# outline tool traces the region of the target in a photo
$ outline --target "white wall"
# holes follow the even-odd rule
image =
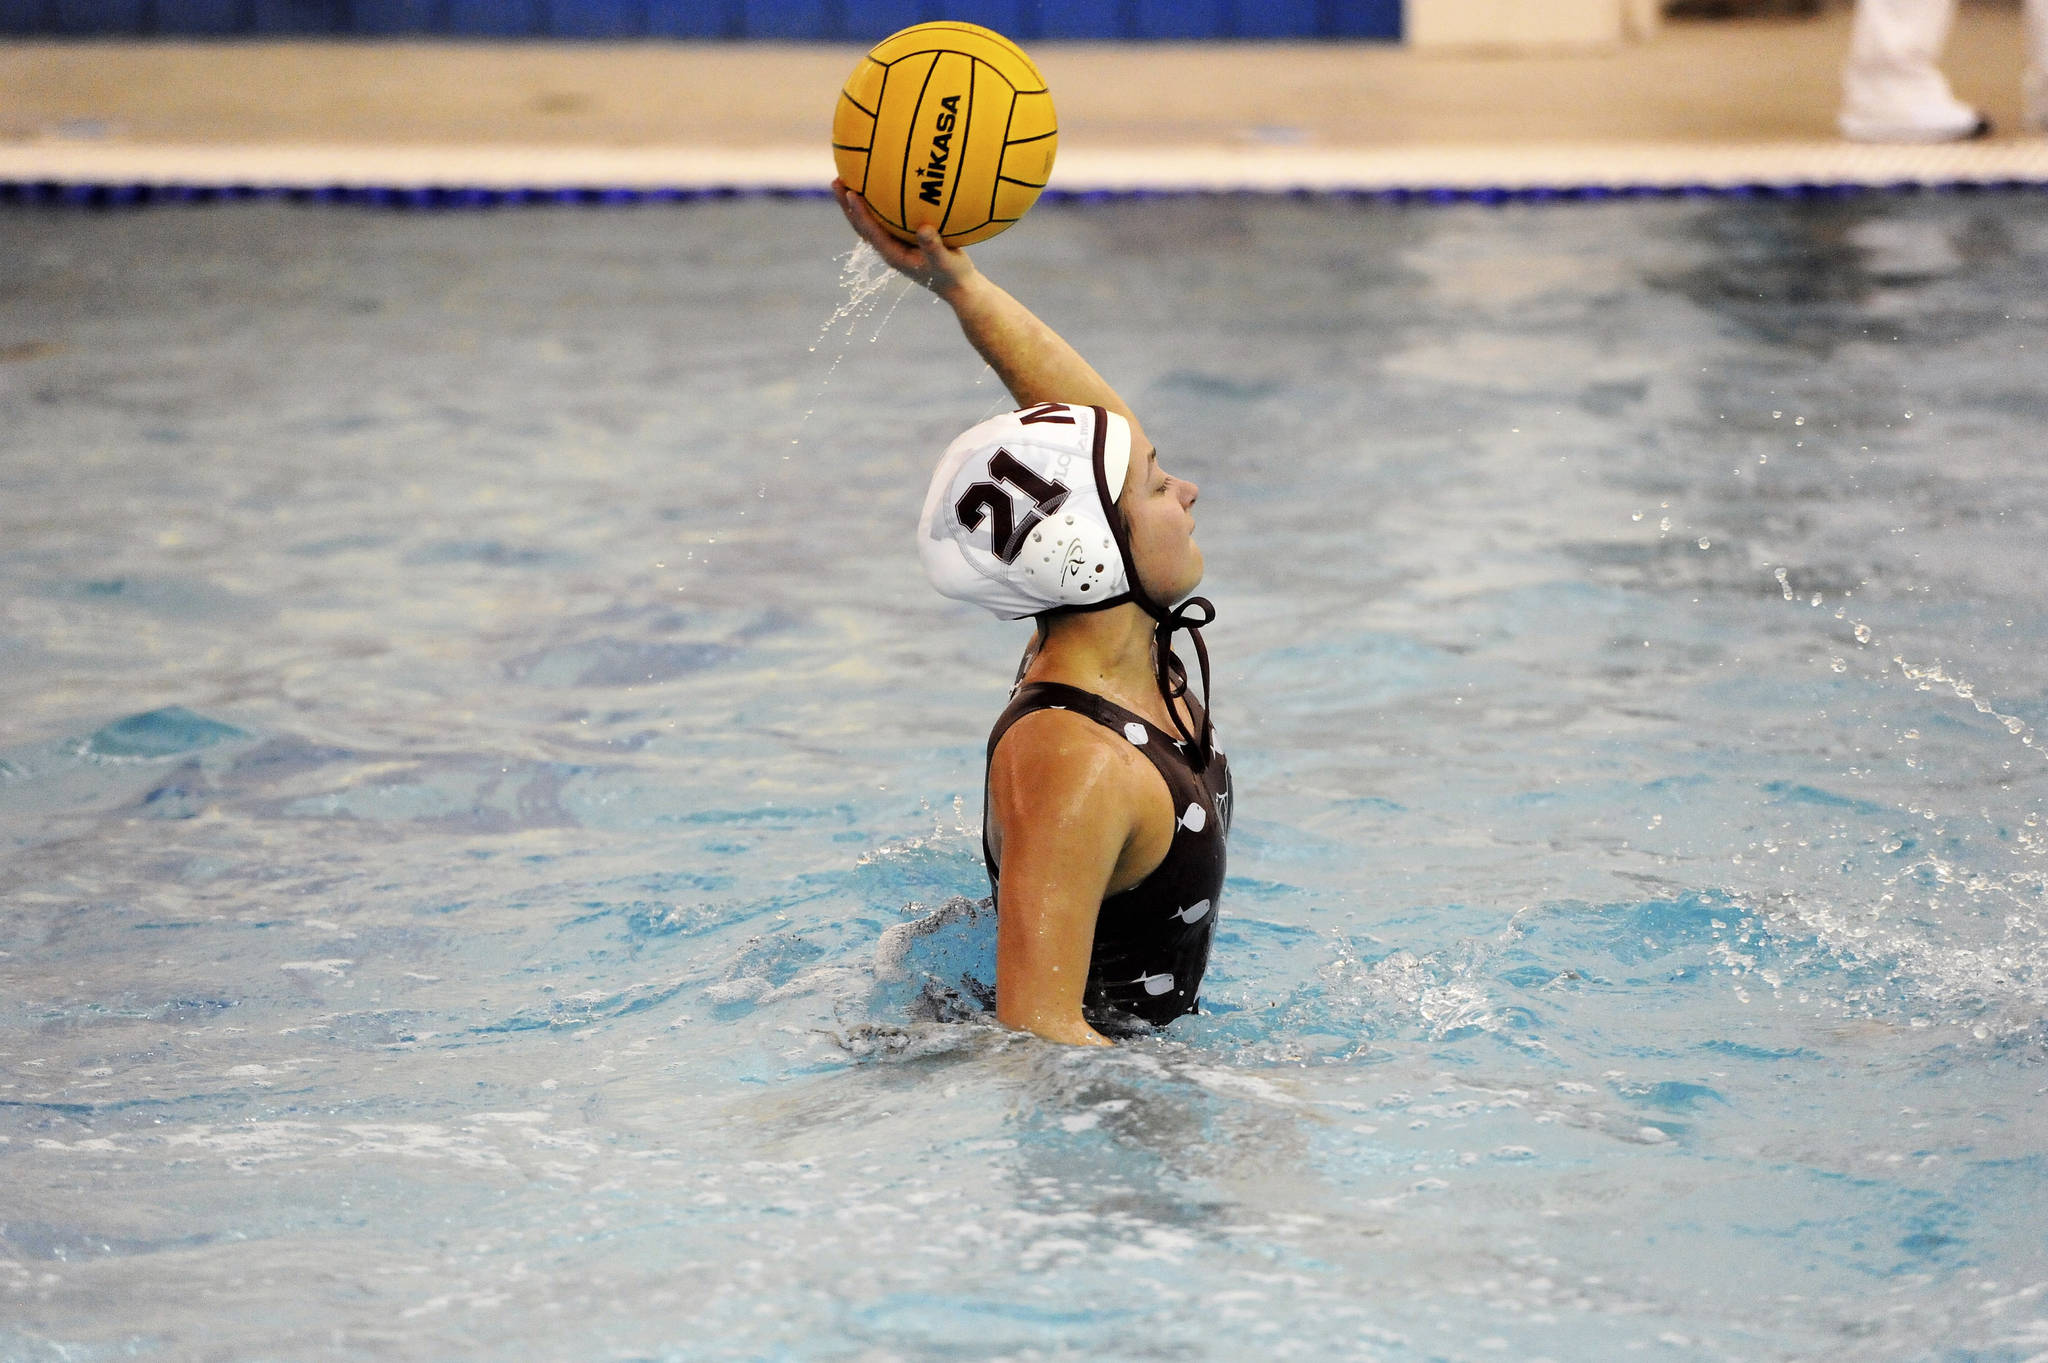
[[[1611,47],[1633,38],[1647,38],[1655,33],[1661,14],[1660,0],[1406,0],[1404,19],[1407,43],[1416,48],[1521,51],[1539,49],[1581,49]]]

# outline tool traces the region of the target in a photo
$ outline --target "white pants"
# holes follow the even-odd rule
[[[1941,141],[1967,134],[1976,124],[1979,113],[1956,99],[1936,63],[1946,42],[1956,11],[1956,0],[1856,0],[1850,53],[1844,69],[1844,98],[1839,117],[1840,130],[1850,138],[1874,141]],[[2034,127],[2048,129],[2048,0],[2025,0],[2028,60],[2023,86],[2025,117]]]

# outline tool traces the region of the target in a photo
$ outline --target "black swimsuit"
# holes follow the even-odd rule
[[[1158,1026],[1198,1009],[1198,989],[1206,967],[1225,873],[1225,840],[1229,826],[1231,790],[1227,759],[1219,750],[1201,773],[1194,770],[1180,742],[1142,717],[1096,695],[1057,682],[1020,685],[990,733],[987,748],[990,759],[1009,728],[1026,715],[1042,709],[1069,709],[1127,738],[1147,756],[1164,779],[1178,815],[1172,841],[1162,863],[1137,886],[1104,899],[1098,915],[1084,1000],[1084,1013],[1092,1025],[1114,1034],[1136,1030],[1132,1021]],[[993,887],[999,880],[999,867],[985,831],[984,858]]]

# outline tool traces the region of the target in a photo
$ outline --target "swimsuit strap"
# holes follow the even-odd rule
[[[1030,714],[1049,709],[1064,709],[1080,714],[1128,740],[1150,760],[1165,782],[1169,797],[1178,809],[1186,793],[1202,785],[1186,747],[1140,715],[1098,695],[1064,683],[1035,681],[1018,687],[990,733],[986,752],[990,763],[1001,740],[1013,725]],[[992,873],[997,864],[989,837],[988,794],[985,777],[982,840],[985,864]],[[1205,714],[1202,729],[1207,729]]]
[[[1163,731],[1140,715],[1098,695],[1064,683],[1052,682],[1034,682],[1019,686],[989,735],[986,754],[991,761],[1001,740],[1013,725],[1030,714],[1049,709],[1069,710],[1083,715],[1104,727],[1123,734],[1153,757],[1155,765],[1161,765],[1162,754],[1153,750],[1169,745],[1155,745],[1131,735],[1130,726],[1140,725],[1147,735]]]

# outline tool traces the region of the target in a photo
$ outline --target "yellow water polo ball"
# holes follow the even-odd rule
[[[993,237],[1023,216],[1048,182],[1058,142],[1053,101],[1037,68],[1017,44],[987,28],[963,22],[940,21],[913,25],[883,40],[866,55],[843,87],[833,120],[833,151],[839,177],[863,196],[885,226],[898,237],[914,241],[917,227],[933,224],[949,245],[960,246]]]

